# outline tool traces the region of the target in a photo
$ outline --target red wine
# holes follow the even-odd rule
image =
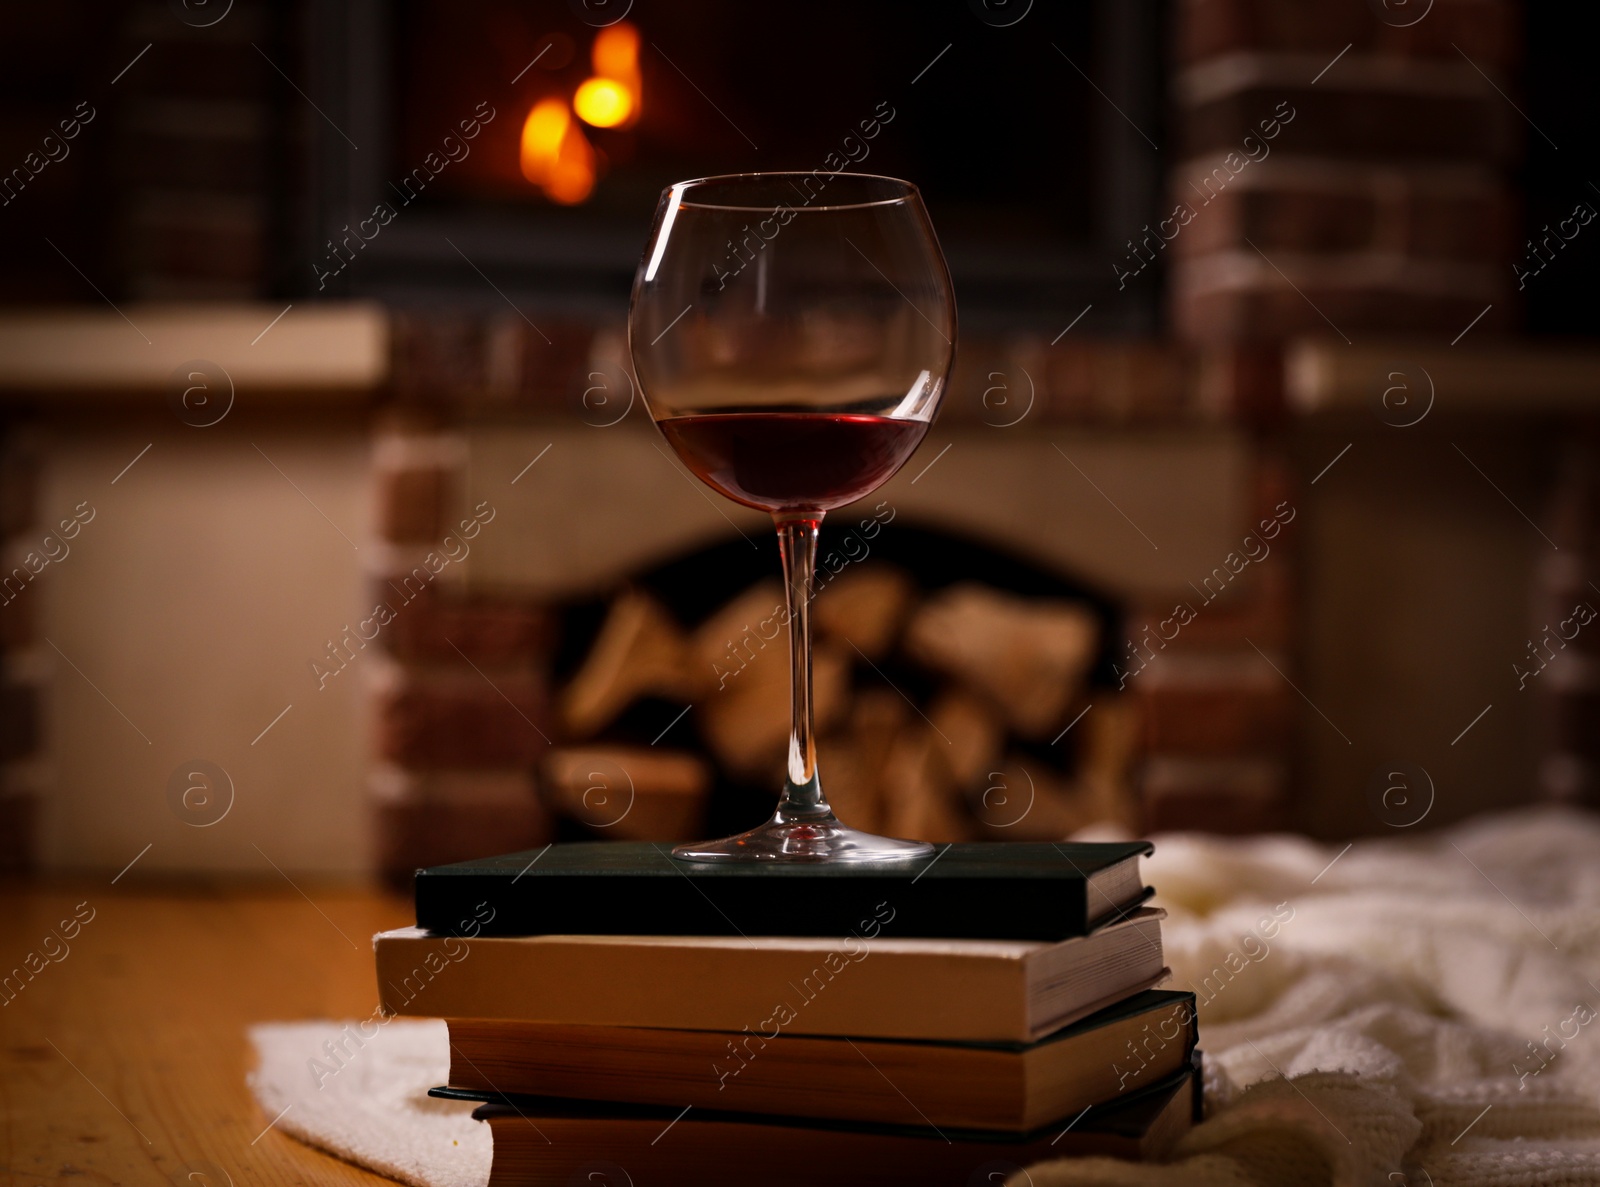
[[[704,481],[732,500],[765,511],[826,511],[860,499],[893,475],[917,448],[928,429],[928,422],[859,414],[788,412],[734,412],[677,417],[657,422],[662,432],[684,462]]]

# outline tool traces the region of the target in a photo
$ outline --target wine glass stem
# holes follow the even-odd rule
[[[812,693],[812,642],[810,609],[818,532],[823,512],[774,515],[783,563],[789,624],[791,672],[791,728],[784,796],[777,811],[780,818],[828,817],[832,813],[822,792],[817,770]]]

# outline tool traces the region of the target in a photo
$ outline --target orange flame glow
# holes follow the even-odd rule
[[[628,22],[619,22],[598,31],[591,53],[594,76],[580,86],[574,98],[574,107],[581,119],[597,127],[627,127],[636,121],[641,104],[642,89],[639,65],[639,33]]]
[[[525,120],[521,139],[520,162],[523,175],[555,202],[567,205],[580,203],[588,197],[596,181],[596,162],[594,150],[572,119],[567,104],[558,98],[546,98],[535,104]]]
[[[588,199],[598,177],[600,158],[573,115],[595,128],[624,128],[637,122],[642,101],[642,83],[639,65],[639,31],[624,21],[599,30],[592,48],[593,77],[586,79],[575,91],[570,104],[553,96],[539,100],[528,113],[521,135],[520,164],[523,175],[552,201],[570,206]]]
[[[634,110],[634,99],[627,87],[613,79],[594,77],[582,82],[574,96],[573,106],[577,115],[592,126],[604,128],[617,127],[629,119]]]
[[[599,31],[592,50],[592,62],[596,75],[630,83],[637,77],[639,61],[639,35],[637,29],[627,22],[618,22]]]

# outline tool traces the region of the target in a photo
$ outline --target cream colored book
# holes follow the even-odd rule
[[[405,928],[378,934],[375,940],[380,1001],[385,1009],[402,1015],[780,1034],[1016,1042],[1030,1042],[1166,978],[1158,909],[1142,908],[1085,936],[1055,942],[950,939],[603,936],[451,937]]]

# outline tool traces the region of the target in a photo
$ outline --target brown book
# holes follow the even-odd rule
[[[654,1029],[472,1019],[450,1019],[451,1087],[488,1093],[526,1094],[906,1125],[929,1125],[1022,1133],[1165,1079],[1188,1065],[1196,1039],[1194,996],[1188,992],[1144,991],[1034,1043],[960,1043]]]
[[[404,1015],[652,1028],[964,1041],[1031,1042],[1165,978],[1158,909],[1144,908],[1081,937],[1060,941],[797,937],[556,935],[465,939],[407,928],[381,933],[375,939],[380,1002],[387,1011]]]
[[[614,1105],[594,1106],[537,1098],[511,1098],[481,1106],[473,1115],[491,1125],[493,1153],[489,1187],[564,1187],[572,1183],[682,1187],[757,1184],[767,1187],[812,1187],[819,1182],[849,1187],[955,1187],[999,1181],[1032,1163],[1053,1158],[1100,1155],[1137,1160],[1162,1159],[1192,1127],[1198,1105],[1198,1076],[1188,1069],[1147,1091],[1087,1110],[1020,1138],[968,1130],[819,1123],[697,1110]]]

